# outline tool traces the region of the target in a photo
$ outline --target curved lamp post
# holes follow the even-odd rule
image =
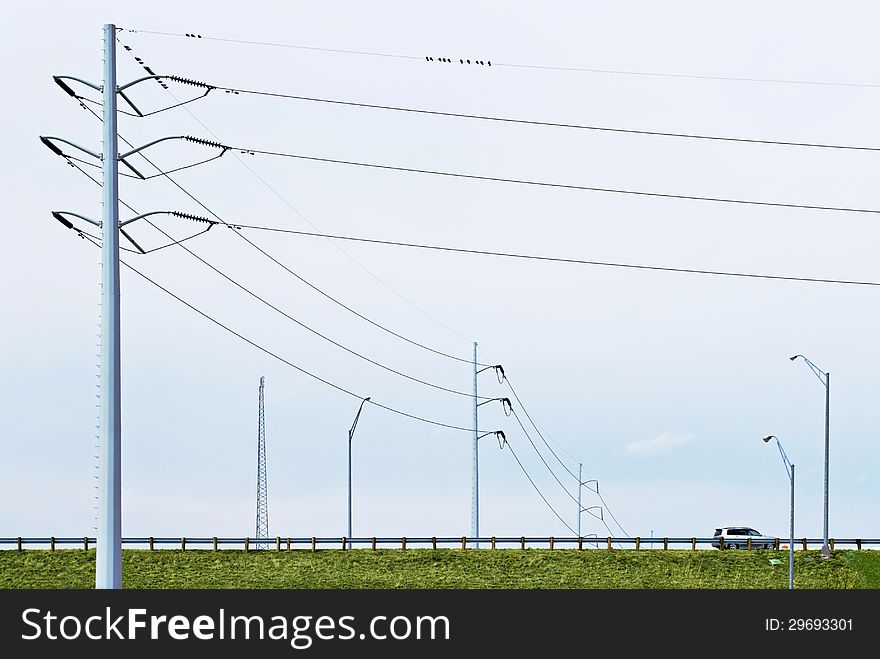
[[[352,548],[351,540],[352,534],[352,455],[351,451],[353,435],[363,408],[364,404],[370,400],[370,397],[367,397],[362,400],[348,434],[348,506],[347,510],[348,514],[347,518],[348,522],[347,528],[348,532],[348,548]]]
[[[828,513],[829,507],[829,498],[828,494],[829,484],[829,415],[830,393],[830,373],[824,372],[806,357],[800,354],[789,357],[791,361],[801,358],[822,383],[826,390],[825,403],[825,437],[824,460],[824,490],[823,523],[823,544],[821,553],[824,558],[830,558]]]
[[[789,554],[789,590],[793,589],[793,561],[794,527],[795,493],[795,466],[788,459],[782,447],[780,440],[775,435],[763,436],[763,441],[768,444],[771,439],[775,439],[778,448],[785,466],[787,474],[789,478],[791,487],[790,494],[790,531]]]

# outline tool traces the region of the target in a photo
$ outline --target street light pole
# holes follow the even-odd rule
[[[790,483],[791,487],[790,498],[790,532],[789,555],[789,589],[793,590],[793,573],[794,569],[793,564],[794,551],[793,547],[794,539],[795,500],[795,465],[792,464],[790,470]]]
[[[771,439],[775,439],[778,448],[784,464],[790,481],[790,531],[789,554],[789,589],[793,590],[794,558],[794,530],[795,508],[795,465],[790,462],[782,447],[780,440],[775,435],[763,436],[763,440],[766,444]]]
[[[347,519],[348,523],[347,526],[348,548],[352,548],[351,537],[352,539],[352,451],[351,449],[353,436],[362,410],[365,403],[369,401],[371,397],[365,397],[362,401],[348,435],[348,484]]]
[[[824,372],[803,355],[798,354],[790,357],[791,362],[801,357],[808,366],[822,383],[826,390],[825,403],[825,432],[824,455],[824,482],[823,525],[823,543],[821,554],[824,558],[830,558],[829,531],[829,448],[830,424],[830,373]]]

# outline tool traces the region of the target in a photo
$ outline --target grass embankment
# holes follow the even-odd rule
[[[280,552],[145,550],[123,551],[123,587],[138,589],[165,588],[332,588],[394,589],[469,588],[518,589],[551,588],[696,589],[778,589],[787,588],[788,554],[784,551],[700,551],[510,550],[360,550],[336,550]],[[27,551],[0,551],[0,588],[92,588],[94,583],[95,550]],[[880,551],[836,551],[830,560],[823,560],[817,551],[798,551],[795,557],[795,588],[810,589],[880,588]],[[771,565],[770,558],[780,559],[781,565]]]

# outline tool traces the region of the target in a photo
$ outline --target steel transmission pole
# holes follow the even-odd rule
[[[579,539],[581,536],[581,515],[582,511],[581,496],[581,492],[583,484],[582,477],[582,463],[579,463],[579,469],[578,480],[579,484],[578,491],[578,499],[577,504],[578,504],[577,527],[577,535]]]
[[[471,526],[471,534],[474,539],[479,538],[479,462],[478,439],[478,405],[477,368],[477,342],[474,342],[473,347],[473,436],[472,459]],[[479,543],[477,541],[474,546],[479,547]]]
[[[106,23],[103,29],[104,39],[103,114],[102,261],[101,336],[101,364],[100,433],[102,440],[100,454],[100,475],[96,567],[96,589],[121,589],[121,438],[119,241],[118,224],[118,154],[116,96],[115,25]]]
[[[823,527],[823,541],[822,554],[825,558],[830,557],[829,536],[829,419],[830,397],[830,373],[826,372],[825,375],[826,395],[825,414],[825,439],[824,462],[824,504]]]

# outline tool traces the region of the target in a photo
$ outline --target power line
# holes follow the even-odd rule
[[[310,372],[296,365],[248,338],[204,312],[160,284],[126,262],[120,259],[120,263],[171,297],[223,329],[245,342],[281,362],[308,376],[313,378],[337,390],[356,398],[363,399],[363,397]],[[372,404],[391,412],[416,420],[446,428],[471,432],[471,429],[435,421],[414,415],[367,399]],[[522,471],[541,498],[554,514],[571,532],[575,533],[574,529],[564,520],[549,502],[528,473],[511,446],[507,443],[508,448]],[[537,449],[514,411],[514,415],[520,427],[545,465],[566,493],[572,496],[556,476]],[[190,250],[184,247],[185,250],[219,273],[223,274]],[[91,237],[79,234],[93,244],[99,246],[98,242]],[[211,211],[203,206],[206,210]]]
[[[242,94],[362,108],[374,109],[433,116],[460,118],[505,123],[626,134],[753,144],[829,149],[880,152],[880,147],[873,147],[749,138],[710,135],[609,127],[571,123],[544,121],[424,109],[323,98],[212,85],[216,89],[226,91],[233,94]]]
[[[532,426],[549,450],[563,468],[576,480],[580,483],[579,479],[563,462],[547,442],[542,433],[526,409],[509,380],[506,377],[505,379],[515,399],[523,410]],[[604,507],[625,536],[629,535],[620,524],[611,510],[610,507],[601,494],[597,483],[596,493]],[[516,421],[520,422],[518,416]],[[609,532],[611,531],[609,527]]]
[[[334,297],[303,277],[242,234],[237,233],[243,240],[286,272],[324,297],[362,320],[387,333],[414,346],[443,357],[463,363],[472,364],[471,360],[462,358],[431,347],[409,338],[371,319]],[[224,225],[229,226],[229,223],[210,208],[168,174],[163,174],[169,181],[198,205]],[[139,155],[159,172],[163,171],[141,151]],[[90,108],[82,106],[94,116],[100,120],[101,118]],[[126,139],[120,138],[130,146],[132,145]],[[481,366],[490,366],[487,364],[477,364]]]
[[[216,319],[166,288],[128,263],[120,259],[120,263],[139,276],[174,299],[219,327],[248,344],[286,365],[336,390],[346,394],[362,401],[364,397],[313,373],[293,363],[252,340]],[[471,433],[473,429],[440,422],[403,411],[374,401],[370,398],[369,403],[387,411],[415,420],[441,427]],[[98,247],[99,243],[88,237],[84,238]]]
[[[541,431],[526,409],[509,380],[505,379],[515,399],[523,410],[532,426],[544,443],[560,464],[572,477],[579,481],[579,479],[563,462],[552,448],[550,447]],[[613,520],[623,533],[624,537],[629,535],[616,518],[604,498],[601,494],[597,482],[597,486],[595,492]]]
[[[547,506],[569,531],[576,535],[576,531],[569,525],[550,503],[541,491],[537,486],[534,481],[525,468],[513,449],[511,444],[508,442],[505,444],[530,483],[537,493]]]
[[[780,275],[660,266],[556,257],[443,246],[387,240],[310,232],[274,227],[244,224],[227,224],[229,228],[235,229],[273,232],[311,237],[318,237],[389,246],[412,248],[476,255],[570,264],[678,273],[771,280],[863,286],[880,286],[880,282]]]
[[[337,300],[295,273],[248,239],[242,236],[251,246],[293,276],[333,302],[367,322],[384,331],[398,338],[430,352],[463,363],[471,364],[470,360],[461,358],[430,347],[410,339],[377,323]],[[381,285],[425,316],[451,333],[464,339],[460,334],[405,297],[374,274],[335,243],[331,241],[335,248]],[[239,163],[243,166],[295,213],[314,229],[319,230],[304,214],[237,155],[233,153]],[[227,224],[167,174],[166,178],[220,221]],[[185,111],[206,130],[216,138],[218,137],[208,126],[187,107],[183,107]],[[143,61],[136,56],[130,47],[123,43],[124,49],[143,67]],[[167,93],[177,102],[177,97],[166,87]],[[158,167],[144,156],[153,167],[160,171]],[[190,85],[195,81],[186,80]]]
[[[569,492],[565,485],[561,482],[547,462],[531,438],[528,432],[522,423],[517,414],[515,409],[512,409],[513,415],[524,434],[540,459],[544,465],[552,475],[554,479],[574,503],[579,504],[577,498]]]
[[[435,323],[460,338],[465,338],[458,332],[444,323],[404,296],[368,269],[334,242],[330,241],[333,246],[349,260],[373,279],[404,302]],[[233,153],[237,161],[254,176],[289,208],[304,221],[318,231],[318,227],[273,186],[236,154]],[[195,121],[216,138],[217,136],[197,115],[188,108],[184,108]],[[178,100],[170,90],[166,90],[173,99]]]
[[[425,386],[453,394],[471,398],[472,394],[445,387],[416,377],[400,371],[368,357],[344,345],[297,319],[254,292],[207,261],[187,248],[182,246],[184,250],[190,254],[206,266],[231,283],[266,306],[302,328],[337,347],[371,364],[396,375]],[[479,398],[487,400],[489,398],[481,395]]]
[[[567,471],[570,476],[580,483],[579,477],[575,475],[571,469],[569,469],[550,446],[526,409],[521,400],[507,378],[505,376],[505,380],[519,406],[523,411],[533,427],[545,445],[561,466]]]
[[[363,397],[310,372],[296,365],[248,338],[199,309],[126,262],[120,259],[120,263],[151,284],[195,312],[238,338],[288,366],[337,390],[359,399]],[[471,432],[471,429],[435,421],[399,410],[368,399],[368,402],[388,411],[416,420],[446,428]],[[549,502],[528,473],[509,443],[506,443],[520,468],[541,498],[554,514],[572,533],[576,533]],[[533,448],[556,481],[569,497],[578,502],[565,487],[540,453],[514,410],[514,417]],[[181,246],[189,253],[209,267],[245,290],[246,289],[187,248]],[[101,246],[93,236],[78,234],[96,246]],[[154,227],[167,236],[164,231],[150,223]],[[122,202],[127,207],[134,212],[133,208]]]
[[[532,426],[547,446],[556,459],[571,476],[579,481],[579,479],[563,462],[547,443],[541,430],[527,410],[512,385],[508,376],[506,374],[504,379],[513,394],[516,401],[523,410]],[[595,492],[615,523],[623,533],[624,536],[628,536],[628,532],[620,524],[616,518],[610,506],[600,492],[597,480],[597,487]],[[551,437],[552,441],[574,461],[580,463],[584,462],[575,457],[558,442]],[[609,532],[613,535],[613,533],[603,518],[601,520]]]
[[[200,235],[209,229],[181,241],[177,241],[164,230],[147,220],[152,227],[174,242],[143,253],[149,253],[174,245],[180,246],[183,250],[220,276],[263,304],[302,328],[337,347],[371,364],[399,376],[431,388],[454,394],[471,398],[473,394],[445,387],[404,373],[368,357],[344,345],[304,323],[273,304],[236,280],[182,244],[185,240]],[[70,163],[100,187],[101,182],[91,176],[74,163]],[[125,202],[121,202],[133,212],[137,212]],[[162,172],[153,162],[147,159],[150,164]],[[477,396],[483,400],[489,400],[487,396]],[[131,146],[125,138],[120,136],[121,140]],[[79,231],[96,240],[95,236]]]
[[[851,207],[843,207],[823,206],[793,203],[773,202],[715,197],[642,191],[541,181],[426,169],[330,158],[242,147],[225,147],[252,155],[262,155],[375,169],[431,175],[455,178],[571,190],[610,193],[648,197],[770,207],[858,213],[880,214],[880,210]]]
[[[285,43],[206,36],[194,33],[178,33],[136,29],[126,29],[125,31],[130,33],[189,38],[199,40],[228,43],[243,45],[253,45],[293,49],[340,54],[356,55],[413,60],[423,60],[424,57],[372,51],[331,48]]]
[[[571,66],[505,62],[484,58],[492,67],[590,73],[615,75],[654,77],[717,81],[796,85],[862,88],[880,88],[880,84],[870,83],[856,83],[779,78],[771,78],[736,76],[704,75],[601,68],[592,68]],[[469,60],[458,58],[423,56],[395,53],[311,46],[297,44],[207,36],[196,33],[180,33],[135,29],[125,29],[130,33],[186,38],[194,40],[221,42],[242,45],[251,45],[343,54],[435,62],[455,63],[456,59],[462,64]]]
[[[618,526],[625,536],[629,535],[626,531],[618,521],[611,510],[609,505],[605,501],[602,495],[597,491],[596,493],[599,497],[603,504],[605,508],[611,516],[616,525]]]
[[[632,76],[637,76],[702,80],[777,84],[839,87],[862,88],[880,88],[880,84],[870,83],[852,83],[832,81],[802,80],[796,79],[702,75],[659,72],[578,67],[511,63],[507,62],[497,62],[493,60],[493,66],[525,69],[546,70]]]

